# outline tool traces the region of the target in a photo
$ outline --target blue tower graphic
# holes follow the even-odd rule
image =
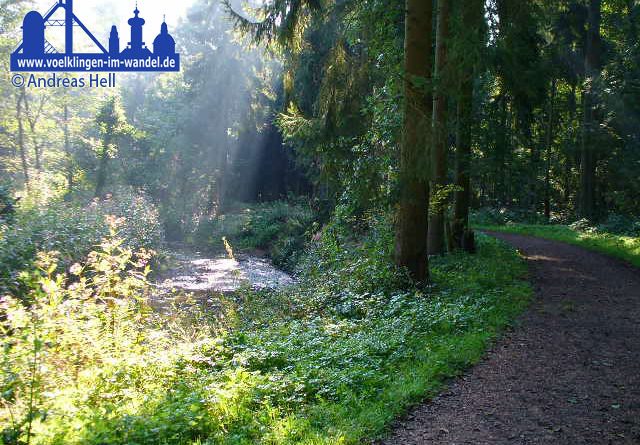
[[[147,48],[143,39],[143,27],[145,23],[145,20],[139,16],[139,12],[137,5],[134,11],[134,16],[127,21],[131,28],[131,40],[127,48],[122,53],[123,56],[143,57],[147,57],[152,55],[151,51]]]
[[[45,52],[45,41],[44,32],[45,30],[44,19],[40,13],[36,11],[31,11],[24,17],[23,24],[23,35],[31,37],[23,39],[23,54],[32,57],[42,57]]]
[[[31,11],[24,16],[22,29],[23,41],[11,56],[11,71],[178,71],[180,60],[175,48],[175,41],[168,31],[168,26],[165,19],[161,25],[160,32],[153,42],[153,53],[146,45],[143,39],[143,28],[146,22],[140,15],[137,3],[133,12],[134,16],[127,21],[130,27],[130,40],[125,48],[120,52],[120,37],[116,25],[112,26],[110,31],[107,50],[73,12],[73,0],[57,0],[49,10],[43,15],[36,11]],[[100,52],[92,53],[74,53],[74,26],[79,27],[97,47]],[[60,53],[45,37],[45,28],[54,26],[63,26],[65,30],[65,48]],[[44,63],[27,65],[19,63],[25,59],[41,59]],[[69,57],[73,61],[86,61],[81,68],[74,68],[73,63],[68,63]],[[64,9],[64,19],[52,17],[60,9]],[[133,60],[138,62],[134,64],[119,63]]]
[[[154,54],[160,56],[170,56],[175,55],[175,41],[172,36],[168,32],[168,27],[165,19],[161,26],[161,32],[155,39],[153,43],[154,50]]]
[[[120,53],[120,49],[119,51],[120,46],[119,37],[117,29],[115,25],[113,25],[110,32],[109,43],[109,54],[112,56],[117,57]]]

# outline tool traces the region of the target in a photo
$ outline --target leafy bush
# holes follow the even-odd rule
[[[303,291],[308,295],[306,313],[337,311],[335,315],[364,317],[372,310],[386,301],[386,295],[409,286],[409,279],[395,267],[393,259],[393,231],[391,218],[370,214],[357,221],[355,228],[352,222],[347,222],[335,219],[322,230],[321,234],[309,247],[308,251],[296,269]]]
[[[309,231],[312,227],[313,215],[309,206],[303,203],[291,203],[280,201],[276,202],[248,205],[236,212],[221,215],[213,219],[202,221],[199,225],[194,235],[194,241],[198,244],[204,243],[216,249],[223,249],[222,237],[226,238],[235,248],[250,250],[258,249],[267,251],[275,265],[287,269],[292,269],[305,246]]]
[[[25,306],[21,300],[10,296],[3,297],[1,311],[5,323],[1,324],[3,357],[2,406],[0,418],[7,427],[2,432],[3,444],[28,443],[49,414],[63,408],[56,405],[62,401],[69,404],[70,399],[88,396],[73,391],[95,378],[85,370],[100,368],[101,373],[108,373],[114,363],[123,364],[144,351],[145,336],[141,323],[148,314],[144,299],[145,277],[149,270],[147,263],[151,255],[150,251],[141,251],[135,255],[115,238],[116,229],[112,229],[110,237],[101,243],[101,249],[90,254],[84,267],[76,264],[70,268],[75,280],[69,281],[65,274],[56,274],[59,253],[38,254],[37,271],[23,274],[26,281],[30,283],[29,306]]]
[[[513,217],[505,207],[500,209],[488,207],[485,207],[471,213],[470,219],[473,224],[482,225],[502,225],[507,223],[511,221]]]
[[[0,227],[3,225],[12,221],[15,211],[15,207],[16,201],[12,195],[9,187],[5,186],[0,183]]]
[[[597,226],[597,230],[601,232],[606,232],[621,235],[640,237],[640,220],[617,214],[610,214],[605,221]]]
[[[118,235],[129,248],[136,249],[140,248],[153,249],[158,248],[163,242],[163,233],[157,209],[151,201],[147,199],[143,192],[122,191],[116,195],[105,200],[92,202],[91,207],[101,216],[112,215],[123,219],[123,223],[118,229]]]
[[[596,231],[596,229],[592,223],[592,222],[585,218],[582,218],[568,225],[570,229],[575,231],[587,233],[592,233]]]
[[[546,221],[542,215],[534,214],[522,210],[503,208],[497,208],[485,207],[473,212],[470,219],[473,225],[478,226],[499,226],[515,224],[536,225],[552,224],[553,225],[566,224],[573,230],[585,233],[608,233],[631,236],[640,236],[640,221],[633,217],[612,213],[608,215],[606,220],[598,224],[585,218],[574,220],[570,216],[560,214],[552,215],[550,221]]]
[[[620,235],[634,237],[640,237],[640,221],[633,219],[633,218],[617,214],[610,214],[607,219],[599,224],[597,224],[584,218],[571,223],[568,227],[572,230],[584,233],[596,233]]]
[[[65,268],[86,255],[108,232],[107,216],[113,216],[124,219],[118,234],[129,248],[158,248],[162,241],[162,234],[157,212],[152,204],[142,195],[125,193],[106,200],[95,200],[83,207],[74,204],[62,203],[54,203],[44,206],[23,206],[18,208],[15,223],[0,233],[0,288],[16,288],[19,284],[20,272],[30,269],[38,251],[57,251],[59,265]]]
[[[460,254],[436,260],[433,266],[434,283],[429,295],[408,287],[403,275],[388,264],[390,233],[388,219],[372,222],[379,231],[368,236],[361,248],[341,244],[334,228],[327,228],[311,258],[301,266],[318,265],[302,277],[300,287],[251,298],[243,304],[242,316],[246,324],[227,340],[237,360],[250,372],[272,376],[270,402],[286,414],[275,426],[265,425],[267,431],[262,440],[274,443],[356,443],[379,432],[406,405],[439,388],[442,380],[477,360],[487,343],[525,304],[529,287],[515,279],[525,271],[523,265],[509,249],[494,240],[480,236],[480,253],[476,257]]]

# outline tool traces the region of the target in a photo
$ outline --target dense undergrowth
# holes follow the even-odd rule
[[[542,226],[567,226],[576,231],[587,233],[606,233],[631,237],[640,237],[640,221],[637,217],[612,213],[599,222],[593,222],[586,219],[576,220],[575,216],[568,214],[552,214],[548,222],[542,214],[524,211],[516,209],[487,207],[472,212],[471,221],[474,226],[483,227],[492,226],[515,225]]]
[[[478,255],[453,254],[433,261],[433,283],[428,290],[413,289],[391,264],[392,230],[386,218],[370,216],[356,242],[349,227],[336,223],[327,224],[298,264],[299,284],[289,288],[259,293],[246,290],[232,297],[219,295],[218,312],[201,312],[197,306],[178,307],[169,318],[156,316],[147,309],[147,252],[136,255],[119,240],[115,228],[83,264],[70,267],[70,275],[55,267],[55,255],[41,255],[28,279],[31,307],[10,296],[3,297],[2,369],[0,414],[1,444],[316,444],[357,443],[382,433],[389,421],[409,405],[438,390],[444,381],[478,360],[487,345],[524,307],[531,291],[522,278],[526,267],[512,250],[494,239],[480,236]]]
[[[278,267],[291,271],[296,265],[309,237],[309,230],[313,228],[314,217],[311,208],[303,201],[294,202],[276,201],[271,203],[253,204],[243,204],[237,203],[234,208],[216,217],[200,222],[192,237],[193,244],[200,246],[207,246],[214,250],[224,250],[223,237],[238,250],[264,250]]]
[[[59,268],[66,269],[73,263],[82,259],[109,233],[109,218],[122,218],[123,222],[118,229],[118,235],[127,247],[133,248],[158,249],[162,243],[163,236],[157,210],[140,192],[123,191],[117,195],[101,200],[96,199],[86,204],[68,203],[61,200],[44,204],[28,199],[16,206],[14,213],[4,219],[0,219],[0,292],[8,288],[15,291],[21,287],[21,274],[32,269],[38,252],[56,251]]]

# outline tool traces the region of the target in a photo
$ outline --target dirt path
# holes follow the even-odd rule
[[[437,444],[547,444],[570,445],[640,444],[640,271],[616,260],[569,245],[524,236],[495,234],[523,252],[529,262],[531,278],[535,289],[535,301],[514,330],[506,334],[489,353],[486,359],[452,384],[447,391],[433,400],[417,407],[398,423],[384,445]]]

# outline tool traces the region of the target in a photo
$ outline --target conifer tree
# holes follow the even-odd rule
[[[429,189],[427,177],[430,168],[427,149],[430,145],[432,135],[430,129],[432,113],[431,79],[432,75],[432,5],[431,1],[415,0],[406,0],[404,54],[404,88],[405,96],[403,126],[403,135],[400,153],[399,180],[400,195],[397,208],[395,260],[399,266],[407,268],[412,278],[419,282],[428,280],[427,234],[428,228],[428,203]]]

